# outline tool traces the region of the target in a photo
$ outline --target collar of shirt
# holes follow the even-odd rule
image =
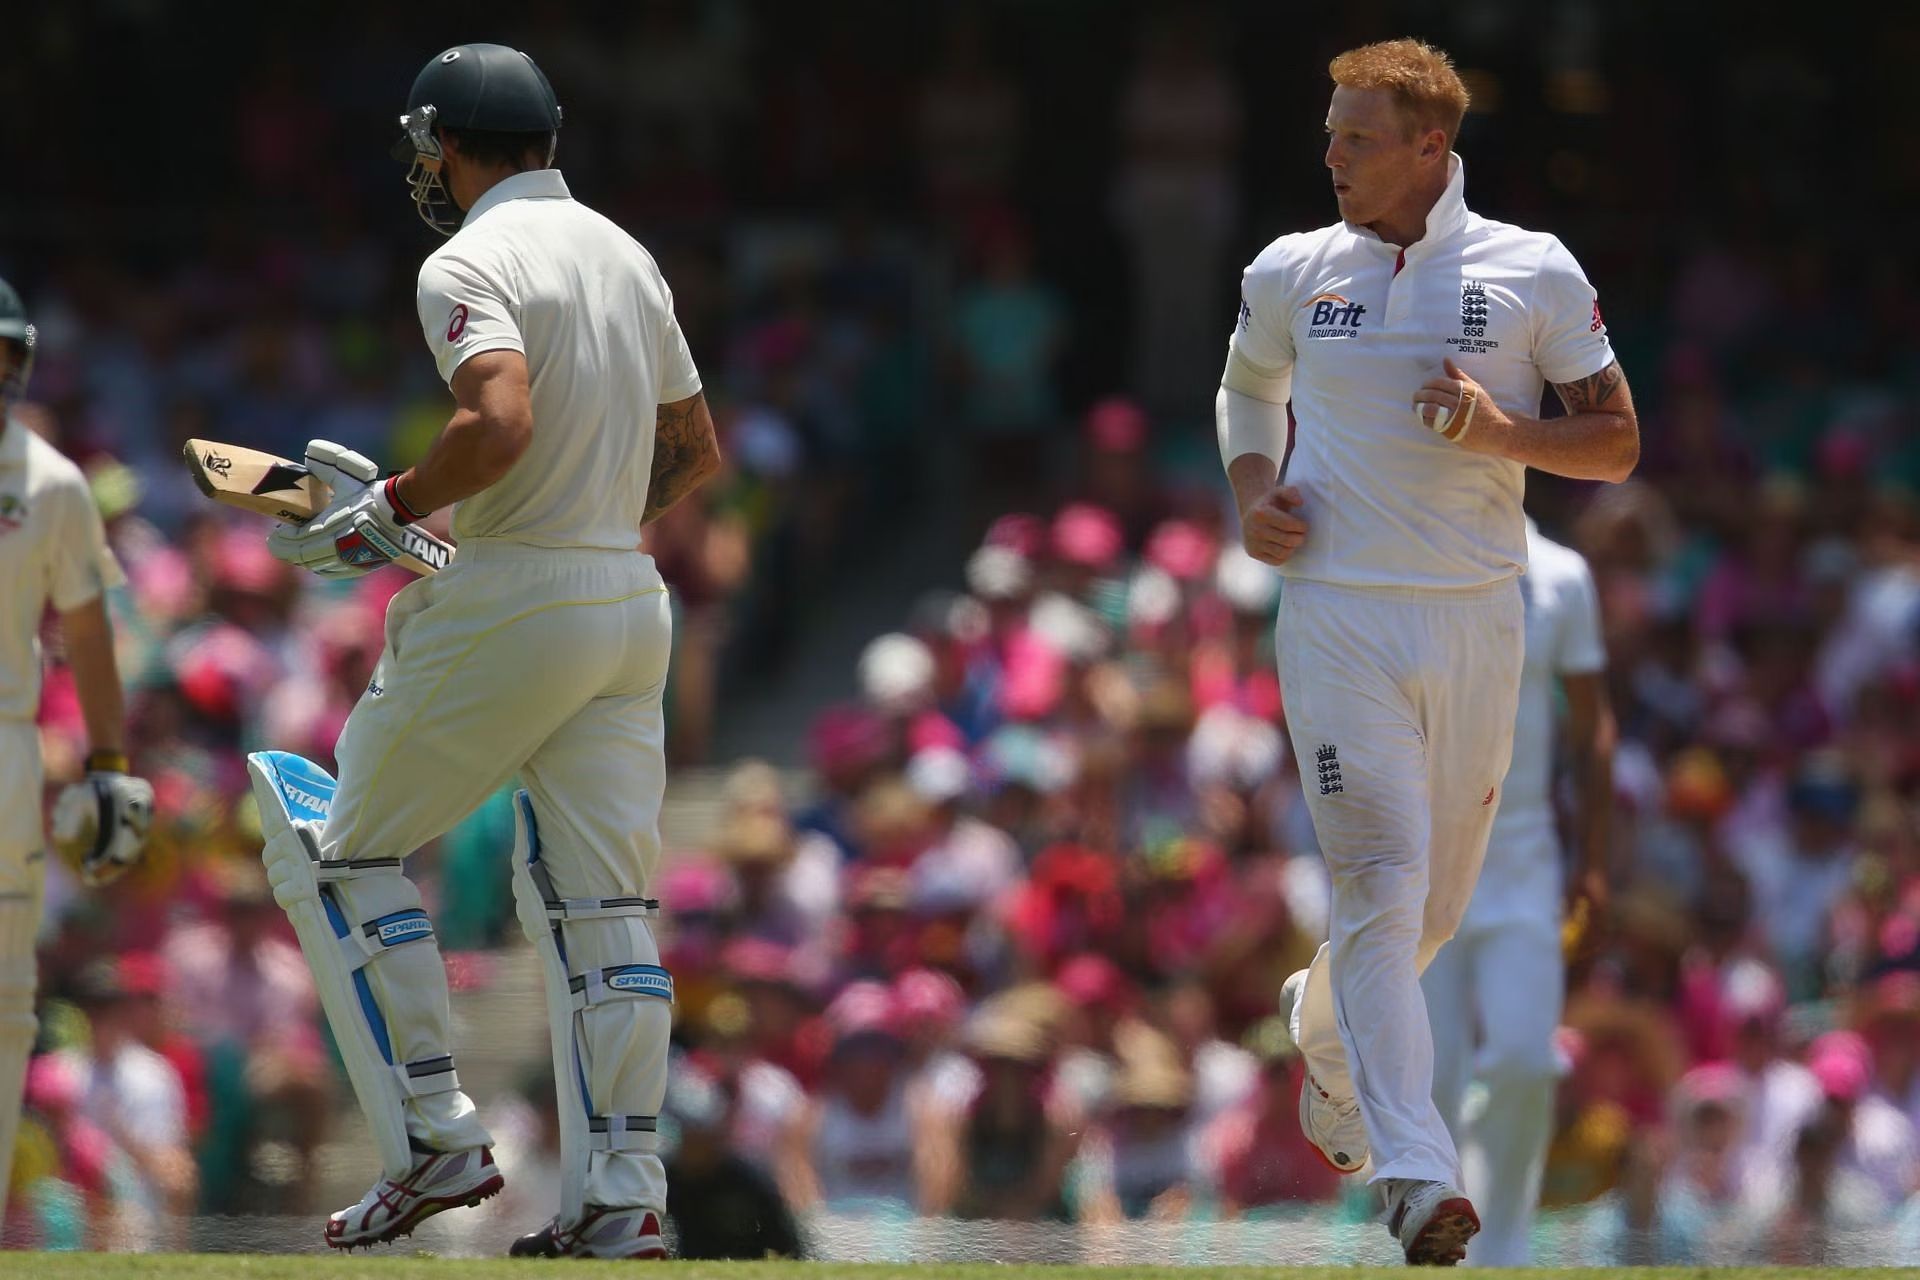
[[[483,193],[468,212],[462,226],[469,224],[497,205],[516,199],[571,199],[570,192],[559,169],[547,168],[521,172],[500,181]]]
[[[29,427],[8,416],[4,421],[4,429],[0,431],[0,469],[23,467],[26,463],[29,445]]]
[[[1469,213],[1464,200],[1464,163],[1457,153],[1449,153],[1449,178],[1446,187],[1427,215],[1425,230],[1421,238],[1403,250],[1409,259],[1418,258],[1463,228]],[[1348,228],[1358,239],[1382,243],[1376,233],[1367,228],[1349,223]]]

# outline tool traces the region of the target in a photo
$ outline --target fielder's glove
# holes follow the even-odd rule
[[[139,862],[150,828],[154,799],[153,787],[146,780],[126,774],[123,769],[91,767],[83,780],[62,790],[52,814],[52,832],[56,850],[70,862],[78,862],[82,882],[89,886],[100,886],[114,881]]]
[[[378,467],[362,454],[328,441],[310,441],[304,458],[308,467],[332,488],[330,504],[303,525],[278,525],[267,539],[271,554],[283,561],[328,577],[357,577],[402,556],[406,544],[400,529],[415,517],[397,507],[390,493],[390,483],[377,483]]]

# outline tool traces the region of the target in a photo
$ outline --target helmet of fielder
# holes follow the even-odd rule
[[[31,373],[36,343],[36,329],[27,319],[25,307],[17,291],[4,280],[0,280],[0,341],[14,346],[13,355],[0,379],[0,403],[12,402],[22,396]]]
[[[444,150],[439,130],[466,131],[546,137],[549,165],[563,113],[550,84],[529,55],[502,45],[479,43],[452,47],[433,57],[416,77],[399,121],[406,135],[395,147],[396,158],[412,161],[408,180],[418,212],[431,228],[449,237],[459,228],[464,215],[450,197],[442,177]]]

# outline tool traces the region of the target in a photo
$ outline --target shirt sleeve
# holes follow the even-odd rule
[[[1591,572],[1584,560],[1580,559],[1562,587],[1562,622],[1554,670],[1565,675],[1587,675],[1601,672],[1606,664],[1606,654],[1601,630],[1597,591]]]
[[[125,582],[124,574],[108,544],[101,516],[83,479],[76,475],[72,483],[62,483],[48,491],[46,500],[55,505],[48,558],[48,595],[55,609],[64,613],[88,604]]]
[[[471,264],[444,256],[429,259],[420,270],[417,289],[417,308],[423,331],[442,378],[449,383],[460,365],[475,355],[496,350],[526,351],[513,304],[500,286]]]
[[[1575,259],[1558,239],[1550,237],[1535,279],[1531,320],[1534,362],[1550,385],[1570,383],[1600,371],[1614,359],[1595,291]]]
[[[1257,262],[1244,272],[1238,318],[1230,339],[1230,351],[1261,377],[1276,382],[1290,380],[1295,359],[1285,285],[1278,272]]]
[[[666,307],[666,321],[658,354],[659,386],[658,403],[667,404],[689,398],[701,391],[702,383],[683,332],[673,311],[671,292],[663,287]]]

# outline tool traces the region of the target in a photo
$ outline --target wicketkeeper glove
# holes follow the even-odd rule
[[[150,782],[125,773],[126,760],[97,752],[89,758],[89,770],[84,779],[63,789],[52,813],[52,832],[56,851],[70,862],[78,862],[82,882],[90,886],[104,885],[118,878],[140,861],[151,824],[154,796]]]
[[[328,506],[303,525],[280,525],[269,536],[268,545],[275,558],[325,576],[356,577],[393,561],[405,552],[401,529],[415,517],[397,505],[391,494],[391,481],[378,484],[378,467],[362,454],[329,441],[314,440],[307,446],[305,464],[331,487],[333,495]]]

